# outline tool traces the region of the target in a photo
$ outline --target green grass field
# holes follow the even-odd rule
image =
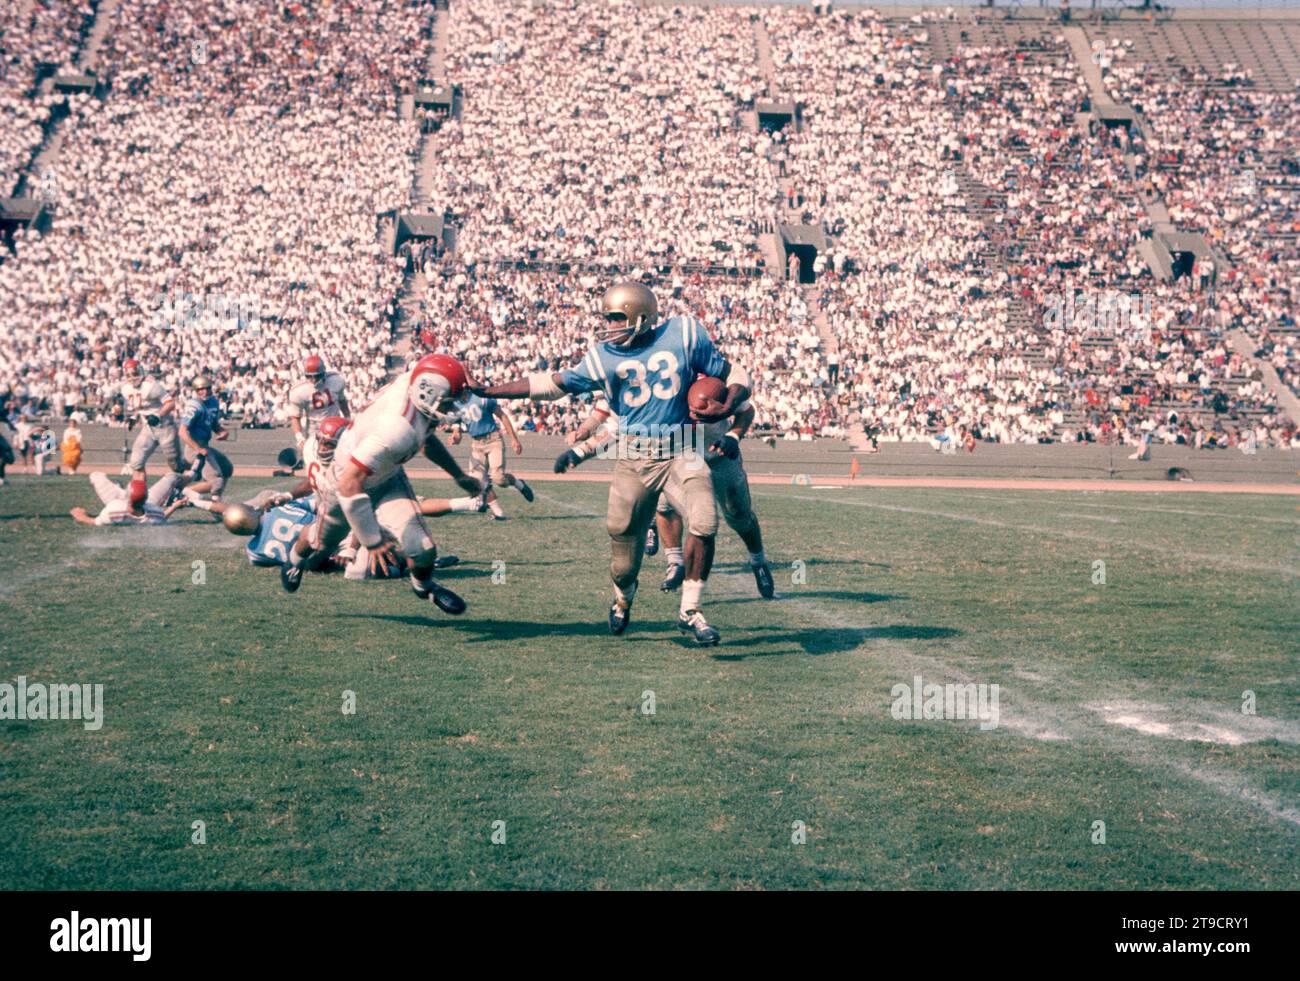
[[[250,568],[236,539],[192,510],[164,529],[93,529],[73,524],[66,510],[95,502],[86,479],[16,477],[0,494],[0,681],[104,684],[105,725],[93,733],[75,721],[0,721],[0,862],[7,888],[826,888],[1293,889],[1300,885],[1300,609],[1296,588],[1296,497],[755,486],[781,599],[758,600],[737,539],[724,527],[706,605],[724,644],[696,650],[672,628],[677,602],[657,591],[663,556],[647,560],[632,628],[623,640],[606,635],[608,587],[603,483],[542,483],[534,506],[508,491],[509,522],[458,514],[433,524],[442,549],[465,562],[443,578],[471,603],[458,620],[416,601],[406,585],[309,577],[296,597],[281,593],[275,571]],[[1000,725],[986,732],[970,721],[893,719],[891,687],[923,680],[1000,685]],[[357,714],[342,713],[344,690],[356,692]],[[191,843],[193,822],[206,822],[206,844]],[[267,482],[236,480],[231,498]],[[206,583],[193,584],[193,562],[205,562]],[[1242,713],[1245,691],[1255,693],[1256,715]],[[1105,562],[1106,584],[1093,584],[1096,561]]]

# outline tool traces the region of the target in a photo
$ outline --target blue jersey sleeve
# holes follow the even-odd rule
[[[560,372],[560,388],[565,392],[571,394],[602,391],[612,403],[612,394],[609,389],[604,369],[599,360],[599,355],[593,346],[577,366]]]
[[[179,417],[180,423],[188,427],[199,413],[202,407],[200,401],[194,398],[187,400]]]
[[[688,318],[685,328],[687,332],[688,346],[690,353],[690,368],[696,373],[719,378],[728,364],[717,349],[703,324],[694,318]]]

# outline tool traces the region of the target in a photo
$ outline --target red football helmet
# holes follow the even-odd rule
[[[317,433],[317,449],[318,455],[322,462],[328,462],[332,460],[337,443],[343,432],[350,424],[350,420],[337,416],[332,416],[325,419],[320,423]]]
[[[133,506],[137,506],[143,503],[147,500],[148,491],[147,486],[145,481],[140,479],[133,479],[128,486],[128,497],[129,503]]]
[[[320,355],[312,355],[307,358],[304,364],[304,372],[308,380],[319,386],[319,384],[323,381],[326,369],[325,363]]]
[[[458,398],[469,384],[467,374],[462,364],[454,357],[444,354],[432,354],[420,358],[412,372],[408,390],[408,397],[417,410],[427,417],[434,415],[443,401]]]
[[[126,377],[131,378],[138,378],[143,373],[137,360],[133,358],[128,358],[123,365],[123,370]]]

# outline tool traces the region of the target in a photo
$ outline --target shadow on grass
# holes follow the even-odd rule
[[[816,598],[851,601],[861,603],[874,603],[910,599],[903,595],[833,590],[810,591],[795,587],[785,591],[778,590],[777,598],[773,600],[765,600],[756,594],[752,596],[720,598],[709,596],[708,606],[742,603],[763,603],[767,602],[778,603],[782,600],[789,599]]]
[[[634,640],[637,634],[663,634],[675,630],[673,624],[662,620],[655,621],[633,622],[626,639],[610,637],[605,620],[554,622],[472,619],[475,609],[472,605],[466,613],[471,619],[441,615],[426,616],[370,613],[339,614],[344,618],[379,620],[420,627],[451,628],[469,635],[466,640],[470,642],[499,642],[542,637],[606,637],[618,643]]]
[[[962,631],[953,628],[903,625],[855,628],[826,628],[761,634],[729,641],[724,637],[723,645],[711,653],[715,660],[738,661],[753,657],[784,656],[794,654],[818,656],[854,650],[863,644],[876,640],[928,640],[949,638],[961,635]],[[747,648],[792,645],[784,649],[743,651]],[[736,649],[741,649],[742,653],[730,653]]]

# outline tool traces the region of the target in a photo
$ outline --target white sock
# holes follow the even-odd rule
[[[685,580],[681,587],[681,597],[680,612],[684,614],[699,609],[704,586],[704,582],[700,580]]]
[[[504,512],[497,500],[494,500],[489,503],[489,508],[495,516],[504,516]]]
[[[460,512],[477,511],[479,502],[478,497],[463,497],[449,500],[451,512]]]
[[[684,565],[683,554],[683,549],[679,547],[677,548],[666,548],[665,553],[669,565]]]
[[[766,565],[766,558],[764,549],[757,552],[749,552],[749,561],[752,566]]]

